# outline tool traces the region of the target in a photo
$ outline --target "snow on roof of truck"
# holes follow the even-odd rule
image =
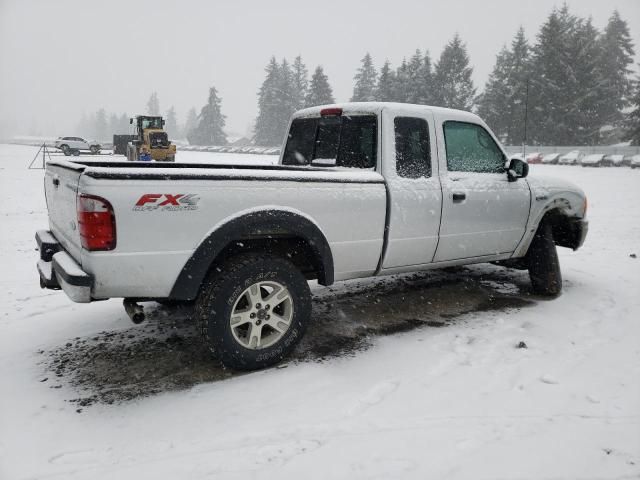
[[[347,102],[310,107],[300,110],[294,113],[293,118],[319,116],[322,109],[338,108],[342,109],[344,113],[380,113],[383,109],[387,109],[407,115],[421,113],[429,111],[454,120],[471,121],[484,123],[478,116],[470,112],[461,110],[425,105],[412,104],[388,102]]]

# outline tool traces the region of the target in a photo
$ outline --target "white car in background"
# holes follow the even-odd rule
[[[639,168],[640,168],[640,155],[633,155],[631,159],[630,166],[632,169]]]
[[[603,160],[602,163],[603,166],[611,166],[618,167],[622,166],[624,158],[624,155],[618,154],[614,154],[612,155],[606,155]]]
[[[79,155],[80,152],[84,151],[89,152],[92,154],[100,154],[101,146],[98,142],[92,141],[88,141],[80,137],[60,137],[54,142],[54,147],[59,149],[66,155]]]
[[[583,157],[580,163],[581,163],[583,167],[599,167],[602,165],[602,161],[604,157],[604,154],[591,154],[584,157]]]
[[[559,164],[568,165],[574,165],[579,162],[582,156],[580,151],[578,150],[573,150],[568,153],[561,156],[558,161]]]
[[[544,155],[542,159],[542,164],[557,164],[560,154],[556,153],[552,153],[550,154]]]

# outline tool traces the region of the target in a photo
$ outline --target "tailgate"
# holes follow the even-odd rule
[[[64,248],[74,259],[80,263],[81,242],[77,224],[76,199],[79,179],[83,170],[48,164],[46,169],[44,182],[48,213],[50,230]]]

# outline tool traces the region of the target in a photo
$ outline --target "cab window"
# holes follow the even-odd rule
[[[402,177],[410,178],[431,177],[431,164],[428,125],[425,119],[406,117],[395,117],[394,122],[396,153],[396,170],[398,175]]]
[[[505,171],[505,158],[501,150],[488,132],[482,126],[470,123],[454,121],[446,121],[444,126],[447,166],[449,171],[485,173],[501,173]]]

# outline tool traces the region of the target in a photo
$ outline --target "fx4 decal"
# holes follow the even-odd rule
[[[133,211],[182,211],[197,210],[200,197],[196,194],[170,194],[148,193],[142,195],[133,207]]]

